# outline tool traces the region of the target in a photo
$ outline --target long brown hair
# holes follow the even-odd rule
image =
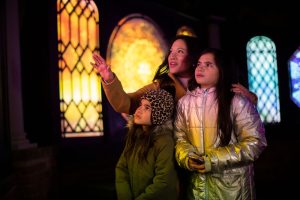
[[[229,66],[230,62],[229,61],[229,56],[226,56],[222,50],[218,49],[212,48],[208,48],[202,51],[198,57],[199,59],[203,55],[208,53],[213,55],[216,65],[219,70],[219,79],[216,86],[216,99],[218,103],[218,116],[217,118],[218,134],[220,138],[220,145],[223,146],[228,145],[230,141],[232,131],[234,131],[233,124],[230,113],[231,102],[234,94],[230,91],[231,87],[231,69]],[[189,90],[193,90],[200,85],[196,82],[194,75],[189,84]]]
[[[146,132],[142,129],[142,125],[132,124],[129,128],[128,132],[126,136],[126,143],[124,149],[124,154],[127,160],[128,159],[129,159],[132,154],[137,154],[139,163],[143,162],[147,162],[146,158],[150,148],[152,147],[154,143],[153,138],[153,134],[152,134],[154,127],[155,126],[150,126],[148,131]]]

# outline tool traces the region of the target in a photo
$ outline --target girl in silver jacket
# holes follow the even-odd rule
[[[226,199],[230,200],[241,199],[255,199],[254,172],[253,163],[260,155],[267,145],[264,127],[256,108],[248,99],[238,94],[234,94],[230,92],[230,73],[226,65],[226,61],[224,56],[220,50],[210,48],[205,50],[200,54],[195,72],[195,77],[190,83],[188,93],[180,99],[177,106],[177,116],[175,122],[176,152],[176,159],[180,167],[184,168],[190,171],[186,193],[186,199]]]

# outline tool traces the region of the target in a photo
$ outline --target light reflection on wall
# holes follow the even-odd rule
[[[90,63],[93,51],[99,49],[99,24],[98,11],[96,6],[92,0],[88,1],[82,0],[79,1],[57,0],[57,26],[58,30],[59,84],[60,99],[61,119],[61,127],[62,137],[75,137],[98,136],[103,135],[102,105],[101,103],[102,99],[100,87],[100,78],[96,73]]]
[[[156,24],[149,18],[143,15],[137,14],[132,14],[121,20],[111,36],[109,43],[107,54],[107,61],[122,83],[123,87],[126,92],[133,92],[145,85],[151,83],[152,80],[158,67],[163,61],[166,51],[166,45],[162,35]]]

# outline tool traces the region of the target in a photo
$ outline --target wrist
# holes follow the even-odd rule
[[[102,79],[105,84],[109,84],[113,82],[115,77],[114,73],[111,72],[109,76],[105,79],[102,77]]]

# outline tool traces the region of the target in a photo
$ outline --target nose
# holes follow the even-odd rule
[[[200,71],[204,71],[204,66],[202,65],[197,65],[196,70]]]
[[[140,106],[136,109],[136,113],[140,113],[142,110],[142,106]]]
[[[173,51],[172,52],[171,51],[169,55],[172,59],[173,58],[177,55],[177,53]]]

